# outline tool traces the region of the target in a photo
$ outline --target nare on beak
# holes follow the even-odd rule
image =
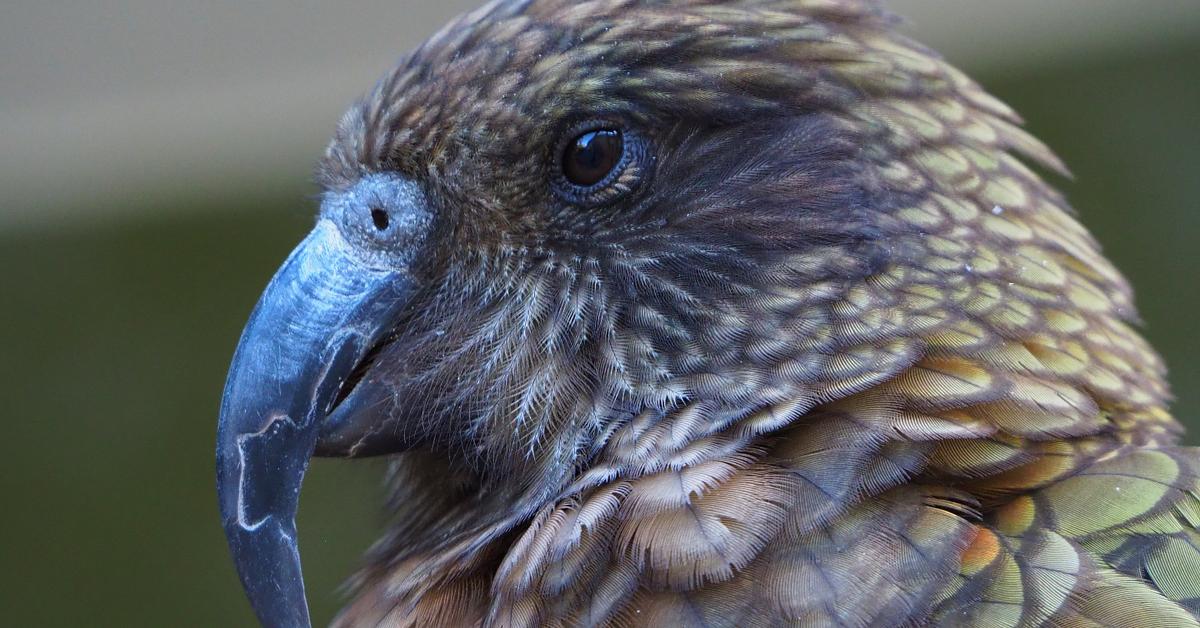
[[[289,256],[269,284],[252,313],[235,352],[221,403],[217,437],[217,491],[224,528],[240,579],[260,621],[268,627],[301,627],[310,625],[298,549],[295,520],[302,481],[311,456],[319,449],[328,454],[346,451],[334,443],[319,446],[335,403],[348,395],[353,375],[374,346],[384,341],[417,288],[412,269],[428,246],[434,220],[421,189],[412,181],[389,173],[365,177],[347,191],[326,195],[316,227]],[[340,418],[339,442],[354,441],[356,429],[371,430],[372,420],[353,414]],[[387,450],[374,435],[373,454]]]

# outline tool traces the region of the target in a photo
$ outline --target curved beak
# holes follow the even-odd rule
[[[378,268],[371,266],[328,216],[320,220],[308,237],[295,249],[272,280],[254,310],[237,347],[222,399],[217,438],[217,489],[224,528],[240,579],[261,623],[270,627],[305,627],[310,625],[298,550],[295,520],[302,480],[317,443],[321,425],[354,372],[372,348],[386,336],[413,289],[407,267]]]

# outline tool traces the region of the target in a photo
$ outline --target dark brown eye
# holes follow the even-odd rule
[[[597,129],[581,134],[565,147],[562,159],[562,170],[567,180],[576,185],[583,186],[591,186],[601,182],[621,163],[624,149],[624,140],[621,131],[614,129]]]

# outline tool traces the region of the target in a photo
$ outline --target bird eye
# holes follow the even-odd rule
[[[648,138],[636,130],[611,121],[593,120],[570,127],[563,133],[551,152],[551,189],[561,199],[576,206],[595,207],[609,204],[634,192],[642,187],[649,174],[653,159]]]
[[[624,150],[624,135],[617,129],[606,128],[587,131],[579,135],[567,144],[562,155],[562,171],[567,180],[576,185],[586,187],[598,184],[611,174],[622,161]]]

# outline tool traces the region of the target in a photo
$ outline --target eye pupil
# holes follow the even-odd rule
[[[582,186],[589,186],[597,184],[607,177],[620,162],[623,154],[624,144],[621,132],[615,129],[600,129],[583,133],[567,145],[563,157],[563,173],[570,182]]]

